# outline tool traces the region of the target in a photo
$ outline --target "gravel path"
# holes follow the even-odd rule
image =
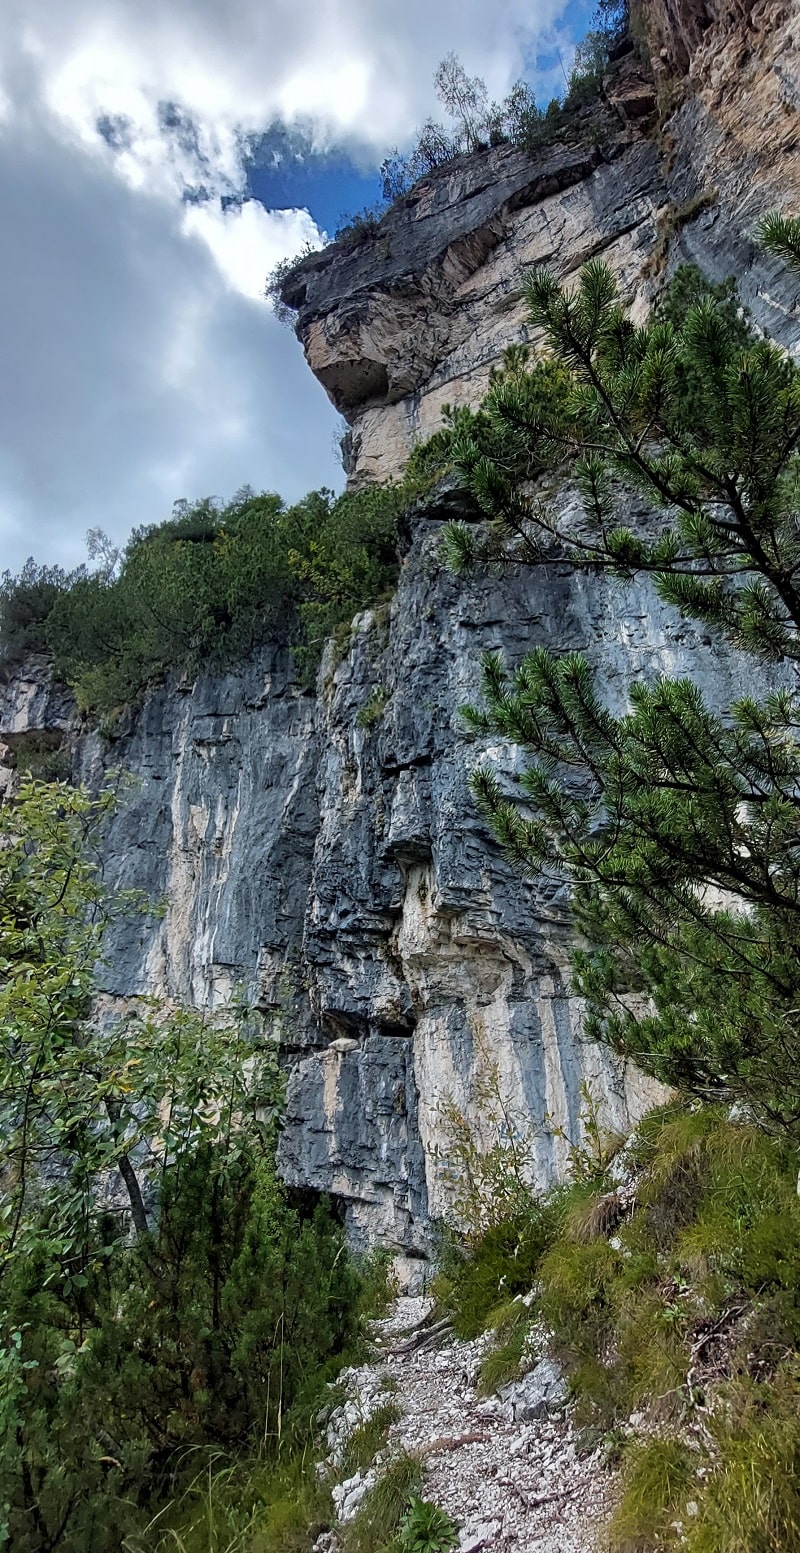
[[[347,1434],[391,1397],[401,1409],[401,1417],[390,1429],[389,1442],[421,1454],[425,1465],[424,1496],[447,1508],[461,1528],[460,1553],[506,1553],[595,1553],[602,1546],[597,1534],[611,1511],[613,1480],[597,1455],[577,1457],[574,1436],[563,1406],[563,1385],[548,1360],[498,1397],[480,1398],[474,1386],[487,1338],[464,1343],[442,1329],[424,1347],[414,1347],[432,1303],[427,1299],[400,1297],[387,1319],[373,1326],[378,1353],[375,1363],[343,1373],[348,1400],[331,1415],[327,1436],[333,1464]],[[334,1491],[340,1516],[349,1520],[375,1476],[374,1471],[347,1481]],[[336,1538],[325,1538],[325,1547],[335,1550]]]

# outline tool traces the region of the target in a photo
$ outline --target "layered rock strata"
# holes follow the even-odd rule
[[[286,1179],[339,1197],[355,1244],[382,1243],[418,1262],[428,1253],[430,1221],[452,1202],[458,1119],[478,1143],[523,1142],[540,1185],[562,1174],[590,1095],[603,1126],[624,1130],[653,1095],[643,1079],[582,1039],[580,1007],[568,991],[565,904],[556,886],[525,881],[507,867],[476,814],[468,789],[469,770],[486,756],[513,768],[520,752],[468,742],[458,708],[479,696],[479,655],[498,648],[514,663],[532,644],[587,652],[617,709],[632,678],[688,671],[719,706],[752,682],[752,673],[662,607],[649,588],[552,568],[456,581],[438,559],[441,527],[454,509],[443,496],[409,515],[400,580],[393,602],[358,617],[345,648],[328,647],[315,697],[297,690],[285,649],[267,646],[233,672],[155,688],[111,741],[83,731],[41,662],[5,685],[0,718],[9,763],[32,737],[55,744],[67,733],[77,773],[92,784],[116,766],[134,775],[107,841],[106,877],[164,902],[164,914],[113,928],[103,973],[105,996],[117,1005],[147,993],[221,1012],[239,988],[253,999],[280,1040],[287,1071],[287,1108],[280,1155]],[[594,254],[608,259],[640,315],[663,265],[691,257],[716,279],[736,271],[757,324],[794,351],[800,344],[797,284],[752,244],[754,219],[775,203],[800,210],[796,111],[786,80],[797,80],[798,22],[788,7],[750,6],[733,26],[724,7],[691,30],[689,4],[661,7],[665,71],[689,51],[682,100],[658,139],[646,131],[653,92],[630,59],[620,61],[605,104],[578,117],[560,140],[532,161],[505,147],[458,161],[434,175],[386,218],[374,240],[351,252],[335,247],[306,261],[295,281],[300,333],[311,365],[351,424],[353,479],[397,474],[415,438],[436,427],[443,402],[476,401],[505,345],[527,338],[521,279],[525,264],[545,260],[567,276]],[[545,498],[568,506],[569,494],[554,487]]]
[[[724,6],[713,0],[663,0],[640,8],[639,33],[649,30],[657,78],[674,111],[654,128],[655,89],[632,49],[613,62],[602,102],[573,114],[531,157],[506,145],[438,167],[387,212],[374,233],[353,248],[344,241],[307,258],[293,272],[283,296],[297,311],[297,332],[311,368],[349,424],[350,475],[355,483],[398,476],[414,444],[439,428],[443,405],[477,404],[506,346],[531,339],[523,291],[525,268],[545,263],[564,279],[576,274],[587,260],[601,256],[617,274],[623,294],[643,317],[668,261],[693,260],[715,281],[735,273],[757,324],[796,350],[800,344],[800,325],[793,309],[797,286],[777,262],[764,258],[753,241],[755,222],[770,207],[800,210],[800,11],[780,0]]]
[[[381,1243],[416,1258],[427,1254],[430,1216],[441,1215],[452,1198],[456,1114],[484,1146],[513,1139],[530,1152],[535,1178],[543,1185],[563,1173],[571,1145],[581,1140],[588,1094],[604,1127],[624,1131],[653,1096],[644,1079],[582,1039],[580,1006],[568,990],[565,903],[556,886],[524,881],[508,867],[476,814],[468,789],[469,771],[487,756],[513,769],[519,753],[468,741],[459,716],[460,705],[479,697],[479,654],[498,648],[515,662],[534,640],[558,650],[584,648],[601,673],[611,703],[621,709],[629,678],[690,669],[712,698],[722,702],[746,686],[742,666],[719,657],[690,626],[676,624],[647,587],[577,576],[566,568],[457,581],[441,566],[438,551],[446,511],[431,505],[414,513],[398,590],[391,604],[360,616],[340,658],[329,648],[315,698],[296,690],[282,649],[266,649],[231,674],[157,688],[111,744],[96,733],[74,737],[76,772],[92,785],[115,767],[134,774],[105,841],[107,882],[143,890],[164,912],[111,926],[103,975],[104,995],[118,1006],[145,993],[221,1011],[239,990],[252,999],[280,1039],[289,1079],[281,1167],[290,1182],[332,1193],[342,1202],[355,1244]],[[64,697],[46,686],[43,665],[24,690],[8,687],[0,724],[6,744],[33,729],[56,738],[65,728]]]

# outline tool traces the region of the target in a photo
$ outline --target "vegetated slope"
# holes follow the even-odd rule
[[[179,503],[170,521],[137,530],[120,554],[95,537],[95,565],[68,573],[30,561],[18,578],[6,574],[0,589],[0,644],[6,672],[33,649],[51,653],[55,673],[72,688],[80,708],[95,717],[108,716],[140,698],[146,687],[172,669],[195,675],[200,667],[224,669],[270,639],[293,646],[300,679],[312,678],[327,635],[393,583],[397,570],[395,519],[404,502],[396,490],[389,488],[336,498],[323,490],[288,509],[278,496],[244,492],[224,508],[209,501]]]

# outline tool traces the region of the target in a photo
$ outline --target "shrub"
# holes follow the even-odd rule
[[[30,566],[16,579],[5,578],[0,627],[11,634],[0,636],[4,662],[19,654],[23,642],[46,642],[53,655],[55,672],[73,688],[80,707],[94,718],[111,718],[125,705],[138,699],[148,685],[175,667],[189,673],[229,666],[268,639],[292,646],[299,674],[307,682],[314,674],[325,637],[392,586],[398,571],[395,521],[408,499],[404,486],[376,488],[335,498],[329,491],[315,492],[289,508],[275,495],[243,492],[224,508],[210,501],[177,505],[172,520],[134,531],[116,570],[79,568],[59,585],[39,589],[35,635],[23,633],[17,622],[29,610]]]
[[[354,214],[341,216],[335,234],[335,241],[343,246],[347,250],[353,249],[371,238],[377,233],[383,213],[379,205],[365,207]]]
[[[515,1295],[529,1293],[537,1277],[542,1258],[555,1239],[563,1222],[566,1199],[560,1192],[538,1199],[532,1197],[527,1211],[490,1227],[477,1242],[465,1251],[452,1232],[442,1231],[439,1259],[440,1274],[434,1285],[434,1292],[442,1306],[451,1314],[455,1330],[460,1337],[471,1338],[486,1327],[492,1312]]]
[[[30,556],[17,577],[6,571],[0,579],[0,642],[2,646],[2,663],[7,669],[21,662],[30,652],[47,652],[49,644],[45,626],[58,596],[70,583],[69,575],[58,567],[39,566]]]
[[[166,1182],[158,1230],[131,1247],[117,1240],[110,1255],[88,1262],[81,1287],[69,1289],[57,1258],[46,1253],[5,1273],[3,1331],[20,1333],[13,1430],[0,1467],[0,1498],[8,1503],[11,1541],[19,1553],[37,1553],[59,1525],[63,1553],[78,1553],[86,1547],[116,1553],[125,1534],[141,1532],[154,1499],[174,1499],[188,1479],[197,1483],[198,1452],[252,1453],[260,1449],[273,1457],[281,1439],[304,1438],[309,1416],[309,1389],[317,1397],[327,1362],[352,1344],[357,1334],[358,1276],[343,1250],[341,1233],[323,1207],[307,1218],[293,1207],[276,1179],[270,1157],[247,1147],[223,1176],[208,1149],[185,1161],[178,1179]]]
[[[449,1513],[434,1503],[413,1496],[401,1523],[398,1542],[401,1553],[451,1553],[458,1541],[458,1530]]]

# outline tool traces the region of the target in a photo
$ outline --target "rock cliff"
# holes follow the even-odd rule
[[[476,815],[468,791],[468,772],[487,750],[465,739],[457,709],[478,694],[479,654],[499,647],[513,662],[533,643],[588,652],[618,707],[632,676],[690,669],[712,699],[725,700],[744,685],[743,667],[663,609],[648,587],[553,570],[456,582],[438,562],[439,531],[458,499],[441,496],[408,515],[400,582],[393,600],[357,618],[346,646],[328,646],[314,697],[297,690],[285,650],[269,645],[229,674],[157,687],[111,741],[82,731],[44,663],[30,665],[1,692],[0,735],[10,752],[32,737],[54,744],[68,731],[76,772],[92,783],[113,766],[136,777],[108,837],[106,873],[165,902],[164,914],[114,931],[103,973],[105,996],[120,1003],[148,992],[218,1010],[242,987],[280,1035],[289,1080],[281,1165],[288,1180],[337,1195],[356,1244],[381,1243],[415,1261],[427,1255],[430,1218],[445,1209],[452,1184],[445,1111],[454,1106],[488,1144],[514,1129],[535,1135],[536,1176],[544,1183],[563,1171],[570,1138],[577,1141],[588,1088],[607,1126],[625,1128],[650,1097],[646,1081],[582,1039],[580,1009],[568,990],[563,901],[510,872]],[[797,81],[800,22],[788,6],[701,7],[665,0],[649,16],[678,105],[656,135],[652,127],[654,89],[630,58],[615,71],[604,103],[583,113],[536,160],[504,147],[463,159],[437,172],[386,217],[375,237],[350,253],[336,246],[306,260],[294,282],[299,332],[310,364],[350,422],[353,479],[397,474],[415,438],[436,428],[442,403],[477,399],[502,348],[526,336],[520,285],[523,266],[543,259],[567,275],[596,253],[606,257],[642,313],[662,264],[690,256],[715,278],[737,271],[757,323],[794,351],[800,344],[796,288],[751,242],[753,220],[772,204],[799,209]]]
[[[374,234],[354,248],[342,242],[309,257],[294,271],[283,296],[297,311],[297,328],[309,365],[349,423],[350,474],[355,481],[397,476],[415,442],[438,428],[443,404],[476,403],[507,344],[529,338],[521,281],[525,268],[544,262],[563,278],[575,274],[588,259],[601,255],[617,274],[624,294],[644,313],[667,260],[693,259],[715,281],[737,273],[744,299],[761,328],[797,348],[800,326],[792,310],[795,286],[753,246],[752,229],[765,208],[800,209],[800,17],[795,6],[775,0],[726,6],[694,0],[657,0],[640,6],[635,30],[648,33],[664,118],[654,130],[655,87],[632,51],[612,64],[603,101],[574,113],[533,157],[506,146],[458,159],[434,171],[386,214]]]

